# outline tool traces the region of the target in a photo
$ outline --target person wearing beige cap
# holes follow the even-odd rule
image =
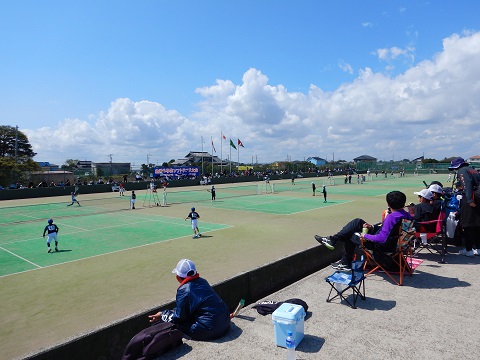
[[[413,193],[418,195],[418,199],[419,203],[415,205],[414,210],[414,225],[417,230],[423,228],[422,232],[434,232],[437,224],[433,224],[426,226],[418,224],[419,222],[423,222],[432,220],[436,220],[434,213],[434,208],[432,203],[431,205],[431,200],[433,199],[433,195],[431,191],[427,189],[421,189],[423,190]]]
[[[199,340],[204,341],[217,339],[225,335],[230,330],[230,315],[228,307],[213,289],[206,280],[200,277],[193,262],[188,259],[181,259],[172,271],[180,285],[177,290],[176,297],[176,307],[172,310],[164,310],[148,316],[150,322],[162,321],[175,323],[181,331],[187,336],[194,340]]]

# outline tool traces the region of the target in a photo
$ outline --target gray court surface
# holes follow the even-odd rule
[[[353,309],[343,302],[325,302],[330,286],[323,280],[334,271],[326,268],[264,299],[278,301],[300,297],[310,305],[304,323],[305,337],[296,350],[297,359],[370,359],[478,359],[478,340],[480,333],[479,322],[476,312],[478,304],[480,282],[478,266],[480,257],[467,258],[452,252],[447,256],[448,264],[438,264],[439,256],[426,253],[418,255],[423,261],[412,277],[406,277],[403,286],[397,286],[388,281],[384,274],[369,275],[366,280],[366,301],[358,300],[357,309]],[[271,315],[262,316],[249,305],[233,321],[230,334],[215,342],[200,342],[188,340],[180,347],[164,355],[159,359],[286,359],[286,349],[275,345],[274,328]],[[451,252],[459,250],[452,247]]]

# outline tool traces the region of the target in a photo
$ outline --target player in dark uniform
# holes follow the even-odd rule
[[[198,220],[200,217],[200,215],[196,212],[194,206],[193,208],[192,206],[191,211],[188,215],[184,220],[186,220],[190,218],[191,220],[192,229],[194,234],[193,238],[197,238],[202,236],[199,230],[198,225]]]
[[[212,202],[216,200],[216,190],[213,184],[210,191],[211,193],[211,200]]]
[[[131,199],[131,209],[135,209],[136,197],[135,191],[132,190]]]
[[[50,247],[50,244],[53,239],[55,242],[55,251],[58,251],[58,238],[57,236],[59,229],[56,224],[54,224],[52,219],[48,219],[48,224],[44,229],[43,233],[43,237],[45,237],[45,235],[48,231],[47,241],[48,253],[52,251]]]

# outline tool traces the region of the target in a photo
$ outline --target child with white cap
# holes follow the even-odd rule
[[[431,200],[433,199],[433,195],[431,191],[427,189],[423,189],[420,191],[413,193],[419,196],[418,197],[419,203],[415,205],[414,210],[414,223],[417,230],[423,226],[418,224],[418,222],[423,222],[432,220],[436,220],[434,213],[434,208],[432,203],[431,205]],[[436,224],[433,224],[426,226],[422,232],[431,232],[435,231]]]
[[[230,330],[230,315],[228,307],[226,305],[205,279],[201,278],[197,272],[195,264],[190,259],[182,259],[172,271],[176,276],[177,280],[180,284],[177,290],[176,299],[176,307],[172,310],[165,310],[149,316],[150,322],[155,322],[160,320],[177,324],[178,328],[186,335],[195,340],[212,340],[217,339],[225,335]]]

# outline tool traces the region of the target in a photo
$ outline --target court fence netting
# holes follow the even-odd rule
[[[61,218],[83,216],[128,210],[131,208],[131,196],[121,196],[108,193],[110,195],[96,198],[83,199],[79,196],[80,207],[75,202],[71,207],[69,201],[13,206],[0,208],[0,226],[10,224],[30,222],[52,218]],[[148,189],[144,190],[136,190],[136,209],[140,209],[143,207],[162,206],[176,204],[193,203],[205,201],[211,201],[211,188],[183,190],[169,189],[165,192],[161,189],[154,195]],[[275,193],[275,185],[262,182],[238,186],[221,187],[216,189],[216,198],[219,200],[229,198],[263,194]]]

